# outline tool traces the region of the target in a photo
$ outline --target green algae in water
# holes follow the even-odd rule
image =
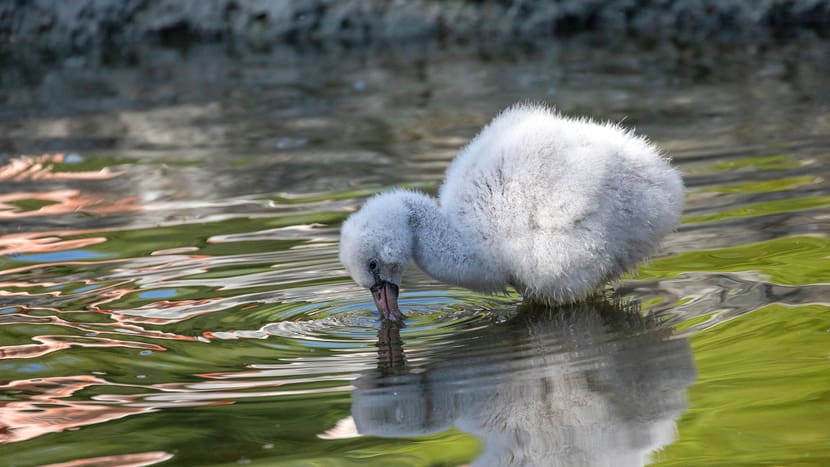
[[[4,202],[17,208],[18,212],[28,212],[35,211],[39,210],[44,207],[56,204],[60,204],[59,202],[50,200],[34,199],[20,199],[22,200],[10,201]]]
[[[687,390],[690,408],[678,422],[678,440],[654,456],[657,466],[713,465],[830,465],[830,434],[828,430],[830,413],[830,307],[822,305],[794,307],[774,303],[690,337],[699,379]]]
[[[641,267],[634,279],[651,279],[676,277],[680,272],[747,272],[754,271],[765,275],[778,284],[794,286],[830,282],[830,238],[815,236],[798,236],[782,238],[723,249],[694,251],[652,261]]]
[[[806,176],[801,177],[792,177],[769,180],[723,185],[708,187],[701,190],[705,192],[728,193],[767,193],[790,190],[796,188],[820,182],[821,177]]]
[[[722,161],[712,165],[690,169],[688,172],[692,174],[704,174],[726,172],[747,169],[767,171],[770,170],[784,170],[798,168],[801,164],[788,155],[782,153],[781,155],[763,156],[748,157]]]
[[[690,223],[707,222],[739,218],[761,216],[812,209],[823,207],[830,206],[830,196],[816,196],[808,197],[792,198],[751,204],[732,209],[721,211],[713,214],[700,216],[688,217],[682,219],[682,224]]]
[[[89,257],[89,262],[93,263],[101,259],[102,255],[110,259],[144,257],[158,251],[186,247],[196,247],[201,255],[217,256],[289,249],[307,241],[278,239],[257,241],[221,242],[210,242],[211,238],[217,236],[258,232],[276,228],[312,224],[339,225],[349,213],[336,211],[271,217],[256,217],[240,218],[195,224],[183,224],[107,232],[84,233],[64,236],[61,240],[72,240],[102,238],[106,240],[84,249],[94,255]],[[11,268],[27,262],[24,256],[0,256],[0,269]],[[63,250],[67,252],[80,250]]]
[[[124,158],[101,154],[102,155],[87,155],[83,157],[77,162],[72,163],[64,162],[58,162],[51,165],[54,167],[55,172],[66,173],[98,171],[118,166],[123,166],[135,164],[140,160],[133,158]]]
[[[715,313],[708,313],[703,315],[683,321],[674,327],[674,330],[680,332],[688,329],[705,322],[709,320]]]

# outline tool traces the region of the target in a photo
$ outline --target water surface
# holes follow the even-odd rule
[[[579,41],[523,48],[411,48],[367,51],[283,50],[239,57],[213,48],[150,49],[127,65],[102,66],[77,58],[58,65],[15,64],[0,77],[0,326],[0,457],[6,465],[203,465],[207,464],[328,465],[742,465],[825,465],[830,463],[830,359],[829,170],[830,93],[827,45],[806,40],[776,46],[687,49],[649,45],[606,47]],[[407,273],[400,302],[406,326],[380,325],[369,294],[354,285],[337,262],[338,225],[372,193],[401,184],[435,193],[451,158],[496,112],[517,100],[547,101],[564,112],[615,121],[646,134],[674,158],[689,187],[683,223],[649,262],[608,289],[606,299],[556,310],[527,310],[518,295],[486,296],[438,284],[414,269]]]

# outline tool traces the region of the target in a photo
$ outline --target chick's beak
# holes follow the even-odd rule
[[[406,317],[399,311],[397,300],[398,300],[399,290],[398,286],[390,282],[381,280],[377,282],[369,289],[372,293],[375,304],[382,319],[401,321]]]

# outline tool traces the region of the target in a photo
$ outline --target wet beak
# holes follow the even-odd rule
[[[370,288],[375,304],[382,319],[397,321],[402,321],[405,317],[400,311],[397,303],[399,291],[398,286],[390,282],[380,280],[375,285]]]

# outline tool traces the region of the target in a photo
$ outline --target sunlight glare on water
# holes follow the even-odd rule
[[[0,398],[0,457],[5,465],[29,466],[77,461],[92,465],[199,465],[228,463],[374,465],[665,465],[830,463],[827,395],[830,266],[828,160],[830,92],[827,44],[806,42],[759,50],[747,47],[703,51],[662,46],[599,49],[586,42],[565,41],[557,47],[494,50],[440,49],[357,52],[276,50],[268,54],[231,57],[214,48],[150,49],[132,65],[90,69],[56,66],[6,71],[0,83]],[[396,185],[435,193],[451,158],[497,111],[518,100],[545,101],[568,113],[622,122],[655,140],[683,171],[688,193],[683,223],[649,262],[608,289],[607,299],[557,310],[528,309],[515,294],[486,296],[439,284],[414,269],[406,274],[400,300],[406,326],[380,325],[369,293],[354,285],[337,260],[339,224],[370,195]],[[105,98],[77,91],[97,88]]]

